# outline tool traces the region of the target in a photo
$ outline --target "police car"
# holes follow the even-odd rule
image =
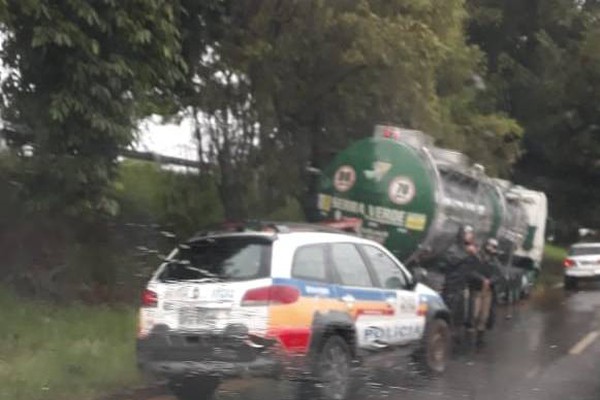
[[[177,397],[184,400],[211,398],[222,379],[251,376],[296,379],[318,397],[329,399],[344,399],[350,394],[354,371],[406,362],[405,355],[416,355],[428,371],[439,373],[444,371],[449,353],[449,313],[440,297],[431,289],[414,281],[404,266],[379,244],[350,234],[310,225],[287,225],[263,224],[261,228],[243,229],[239,232],[204,233],[178,246],[154,274],[143,293],[139,317],[137,348],[138,364],[142,371],[154,378],[166,379]]]

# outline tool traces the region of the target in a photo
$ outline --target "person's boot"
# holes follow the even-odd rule
[[[476,337],[476,332],[474,328],[467,328],[469,329],[465,329],[465,344],[470,347],[474,345]]]

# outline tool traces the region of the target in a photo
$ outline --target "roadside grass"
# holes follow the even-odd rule
[[[567,250],[563,247],[551,244],[547,244],[544,249],[544,262],[561,263],[567,255]]]
[[[536,283],[536,292],[543,292],[562,281],[563,277],[563,270],[562,263],[567,254],[566,248],[551,244],[547,244],[544,249],[544,256],[542,264],[542,269]]]
[[[20,299],[4,287],[0,287],[0,308],[2,316],[0,322],[0,399],[21,400],[85,400],[97,398],[100,394],[139,384],[139,378],[134,362],[136,318],[133,308],[121,308],[95,307],[80,305],[57,306]]]

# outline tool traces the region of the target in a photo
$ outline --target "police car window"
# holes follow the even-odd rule
[[[589,245],[587,246],[575,246],[571,247],[569,251],[569,255],[574,256],[596,255],[600,255],[600,245],[596,246]]]
[[[387,255],[378,248],[371,246],[361,246],[367,256],[381,286],[387,289],[402,289],[407,287],[407,281],[405,276],[396,263]]]
[[[271,242],[263,238],[253,237],[225,237],[223,238],[209,238],[197,241],[180,248],[174,256],[168,261],[159,275],[159,279],[163,281],[218,280],[222,281],[255,279],[269,276]]]
[[[332,244],[332,257],[341,282],[344,285],[350,286],[369,287],[373,286],[368,269],[363,260],[361,255],[356,247],[352,244]]]
[[[295,278],[318,281],[326,281],[327,276],[326,271],[326,246],[320,244],[318,245],[309,245],[299,248],[296,252],[294,256],[292,271],[292,276]]]

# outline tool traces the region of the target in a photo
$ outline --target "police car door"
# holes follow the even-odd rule
[[[384,325],[384,340],[393,345],[403,345],[421,339],[423,335],[425,326],[425,316],[419,315],[419,295],[413,290],[409,289],[408,275],[398,261],[382,249],[371,245],[361,245],[361,249],[374,273],[378,285],[383,289],[384,300],[394,308],[394,313],[387,316]]]
[[[385,349],[390,345],[383,338],[383,329],[389,314],[393,312],[393,307],[385,302],[383,289],[377,285],[375,277],[368,268],[366,261],[356,245],[352,243],[331,243],[331,257],[335,268],[336,282],[336,296],[343,310],[353,321],[356,331],[358,347],[371,350]]]

